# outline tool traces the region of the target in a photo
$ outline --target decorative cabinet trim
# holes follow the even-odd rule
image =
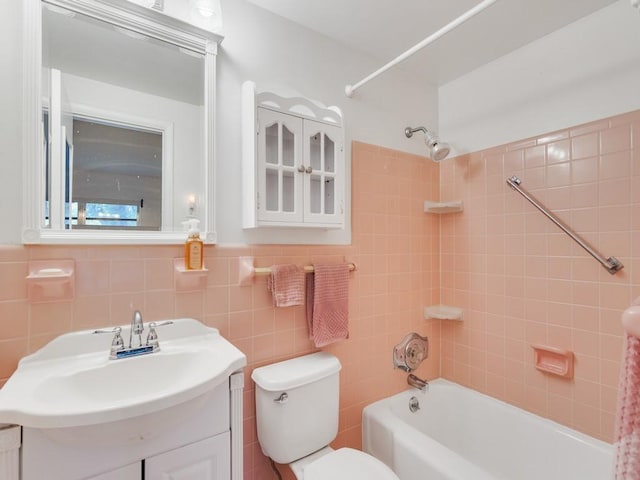
[[[242,98],[243,172],[243,228],[272,227],[303,227],[344,228],[346,190],[345,179],[344,132],[341,113],[337,107],[325,107],[304,97],[285,97],[272,92],[257,92],[255,83],[248,81],[243,84]]]

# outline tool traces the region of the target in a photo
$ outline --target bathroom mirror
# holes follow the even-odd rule
[[[24,243],[182,243],[185,237],[183,222],[192,217],[200,219],[203,240],[215,243],[213,122],[215,90],[215,58],[220,36],[152,9],[124,0],[25,0],[25,144]]]

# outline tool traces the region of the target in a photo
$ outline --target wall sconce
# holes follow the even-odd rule
[[[204,17],[209,17],[213,16],[216,12],[213,0],[194,0],[192,7],[201,15]]]
[[[128,0],[130,2],[160,11],[167,15],[180,19],[198,27],[217,33],[221,32],[222,26],[222,16],[220,0]]]
[[[162,11],[164,7],[164,0],[128,0],[148,8],[153,8]]]
[[[222,26],[222,18],[220,0],[190,0],[189,4],[191,11],[191,18],[194,23],[198,24],[205,25],[214,31],[219,31]]]
[[[196,198],[194,194],[189,194],[188,199],[188,215],[189,217],[193,217],[195,213],[196,205]]]

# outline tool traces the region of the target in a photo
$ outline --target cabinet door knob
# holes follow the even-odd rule
[[[304,173],[305,171],[305,167],[304,165],[300,165],[297,170],[299,171],[297,172]]]
[[[312,173],[313,170],[311,166],[308,166],[307,168],[306,166],[305,173],[309,174]]]

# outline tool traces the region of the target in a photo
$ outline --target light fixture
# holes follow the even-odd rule
[[[189,217],[193,217],[195,212],[196,204],[196,198],[194,194],[189,194],[188,199],[188,215]]]
[[[155,2],[155,0],[128,0],[132,2],[148,8],[152,8],[154,6]]]
[[[194,24],[211,31],[216,32],[220,32],[222,28],[222,16],[220,0],[190,0],[184,4],[188,5],[190,21]]]
[[[212,2],[208,0],[197,0],[195,6],[196,10],[204,17],[210,17],[214,15],[214,10]]]
[[[220,4],[219,0],[192,0],[192,7],[197,13],[203,17],[208,18],[219,15],[220,9]]]

